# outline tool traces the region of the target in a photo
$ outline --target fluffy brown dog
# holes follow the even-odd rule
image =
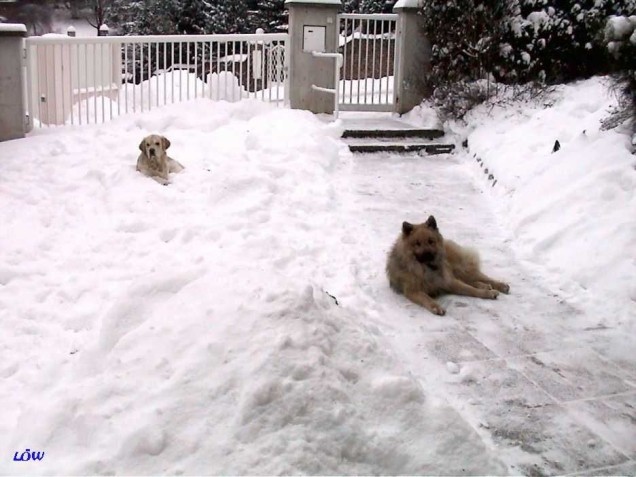
[[[181,164],[167,155],[166,151],[170,146],[170,141],[165,137],[158,135],[149,135],[143,139],[139,145],[141,152],[137,161],[137,170],[164,185],[169,184],[169,173],[181,172],[184,168]]]
[[[402,223],[402,232],[389,254],[386,269],[391,288],[397,292],[403,294],[409,299],[438,315],[445,315],[445,310],[432,298],[444,293],[462,295],[490,299],[496,299],[500,292],[508,294],[510,285],[491,279],[480,271],[478,254],[472,250],[464,248],[449,240],[445,241],[439,231],[434,217],[430,216],[425,223],[416,225],[406,222]]]

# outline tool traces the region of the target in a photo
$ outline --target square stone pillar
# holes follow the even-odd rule
[[[431,70],[431,59],[432,55],[430,42],[424,32],[424,18],[419,13],[421,2],[417,0],[399,0],[395,5],[393,11],[398,14],[397,29],[398,40],[397,49],[398,67],[396,73],[396,99],[395,112],[403,114],[411,110],[432,94],[427,78]]]
[[[308,110],[317,113],[324,113],[331,114],[334,110],[334,94],[313,90],[311,85],[328,88],[335,88],[334,81],[336,62],[333,58],[317,58],[311,55],[313,50],[329,53],[337,53],[338,45],[338,20],[337,15],[341,5],[340,0],[286,0],[285,5],[289,11],[289,33],[290,39],[288,64],[289,68],[289,96],[291,108]]]
[[[27,31],[24,24],[0,24],[0,141],[23,138],[26,131],[26,122],[24,98],[23,65],[22,60],[24,39]]]

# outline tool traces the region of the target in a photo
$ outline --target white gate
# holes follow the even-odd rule
[[[395,73],[398,69],[396,52],[397,52],[399,37],[397,33],[397,14],[339,14],[339,51],[343,56],[343,64],[340,71],[339,98],[339,109],[346,111],[393,111],[395,102]]]
[[[28,116],[32,126],[101,123],[124,114],[147,110],[181,101],[199,98],[207,98],[215,100],[238,101],[245,98],[255,98],[283,105],[287,102],[287,53],[288,34],[242,34],[238,35],[210,35],[130,36],[77,38],[60,36],[30,37],[25,40],[25,50]]]

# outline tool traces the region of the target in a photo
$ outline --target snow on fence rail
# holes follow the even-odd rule
[[[171,103],[199,98],[233,101],[252,98],[283,104],[287,101],[287,70],[286,66],[288,34],[237,34],[233,35],[210,35],[122,36],[81,38],[53,35],[26,38],[25,43],[28,114],[32,125],[88,124],[105,122],[117,116],[133,112],[144,111]]]

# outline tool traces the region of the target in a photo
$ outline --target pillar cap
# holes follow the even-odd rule
[[[26,37],[27,31],[25,24],[4,23],[0,23],[0,36],[11,36]]]
[[[398,0],[395,4],[393,8],[394,12],[395,10],[414,9],[418,9],[422,8],[424,3],[423,0]]]

